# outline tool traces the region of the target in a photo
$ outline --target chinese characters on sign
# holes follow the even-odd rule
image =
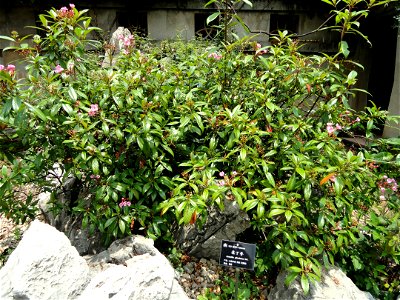
[[[229,267],[242,268],[250,270],[254,270],[254,264],[256,249],[256,244],[251,244],[235,241],[221,240],[221,248],[219,264],[223,266]]]

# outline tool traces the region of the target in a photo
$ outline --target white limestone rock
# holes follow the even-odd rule
[[[53,227],[35,220],[25,233],[17,248],[13,252],[4,266],[0,271],[0,299],[4,300],[11,299],[38,299],[42,300],[51,299],[74,299],[80,294],[89,281],[88,275],[89,269],[84,259],[80,257],[76,249],[72,247],[67,237]]]
[[[99,264],[106,268],[105,270],[97,273],[78,300],[105,299],[111,298],[124,300],[128,299],[133,300],[182,300],[189,299],[177,281],[175,272],[169,262],[153,245],[153,241],[140,236],[133,236],[114,242],[106,251],[96,256],[89,260],[91,269],[98,268]],[[110,265],[110,262],[116,263],[119,265]]]
[[[321,273],[321,280],[322,281],[310,284],[310,290],[308,295],[304,295],[299,279],[297,279],[288,286],[285,285],[286,272],[281,272],[278,276],[276,286],[271,291],[268,296],[268,300],[280,300],[284,299],[297,300],[318,300],[322,299],[327,300],[375,300],[370,293],[362,291],[352,282],[340,268],[336,267],[331,267],[329,270],[323,269]]]

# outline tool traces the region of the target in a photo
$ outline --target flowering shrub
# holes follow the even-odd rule
[[[84,13],[71,6],[39,16],[46,38],[36,39],[35,46],[24,52],[28,63],[26,80],[12,87],[9,94],[2,96],[2,120],[15,129],[24,146],[23,155],[8,152],[6,156],[10,166],[3,169],[0,185],[1,210],[16,211],[12,208],[13,185],[33,180],[51,189],[44,180],[47,171],[57,162],[62,166],[65,177],[73,174],[90,193],[90,199],[78,199],[72,210],[83,217],[83,225],[102,232],[107,242],[141,228],[151,237],[167,237],[175,218],[179,224],[202,224],[207,216],[207,208],[213,205],[223,209],[225,198],[235,202],[252,217],[253,235],[262,236],[258,251],[257,270],[269,269],[276,265],[289,270],[288,282],[299,276],[304,290],[308,290],[310,280],[318,280],[322,264],[340,263],[357,276],[360,270],[369,279],[360,283],[380,294],[380,275],[385,273],[382,260],[399,265],[399,193],[394,180],[398,180],[399,157],[380,157],[380,148],[389,147],[383,139],[377,145],[369,144],[363,148],[345,147],[339,135],[352,134],[354,129],[371,139],[376,121],[384,117],[384,113],[372,108],[359,114],[349,108],[347,102],[353,95],[357,74],[336,58],[316,55],[306,56],[300,53],[296,41],[282,31],[273,46],[262,48],[255,43],[253,54],[242,52],[248,46],[238,42],[221,47],[199,43],[164,42],[158,47],[132,37],[119,37],[125,48],[114,67],[101,68],[101,57],[91,56],[84,50],[95,45],[86,37],[94,29]],[[385,195],[387,214],[373,218]],[[371,253],[371,248],[383,251]]]

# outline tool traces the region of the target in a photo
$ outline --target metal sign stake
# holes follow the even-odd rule
[[[235,269],[235,300],[238,300],[238,290],[239,274],[239,269]]]

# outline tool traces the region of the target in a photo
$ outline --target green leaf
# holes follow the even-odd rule
[[[144,146],[144,142],[142,138],[138,136],[137,138],[137,142],[140,149],[143,150]]]
[[[89,220],[88,215],[85,215],[82,221],[82,227],[83,229],[87,228]]]
[[[251,1],[247,0],[243,0],[244,3],[251,7],[253,7],[253,5]]]
[[[282,252],[280,252],[277,248],[272,254],[272,258],[275,264],[278,264],[280,260],[281,260],[283,256]]]
[[[8,171],[7,167],[4,165],[2,168],[2,175],[4,178],[7,177]]]
[[[69,115],[73,113],[73,108],[68,104],[62,104],[63,109],[67,112],[68,116]]]
[[[295,169],[298,174],[299,174],[304,180],[306,176],[305,171],[305,170],[299,167],[298,167]]]
[[[318,217],[318,228],[322,229],[324,227],[325,221],[325,220],[324,216],[321,212]]]
[[[275,181],[271,173],[267,172],[266,175],[266,177],[268,181],[272,186],[273,187],[275,187]]]
[[[42,13],[41,15],[40,13],[39,18],[41,21],[43,26],[46,27],[47,27],[48,23],[47,19],[46,18]]]
[[[358,258],[358,257],[353,256],[351,257],[353,265],[355,270],[360,270],[364,267],[363,266],[359,259]]]
[[[116,218],[115,216],[107,220],[104,226],[104,228],[106,228],[110,226],[111,224],[115,222]]]
[[[309,292],[309,281],[306,275],[304,274],[302,274],[301,277],[301,285],[305,295],[307,295]]]
[[[352,70],[348,75],[346,82],[349,84],[354,84],[355,82],[355,80],[357,76],[357,72],[354,70]]]
[[[268,215],[269,219],[270,218],[277,215],[285,213],[286,210],[282,209],[272,209]]]
[[[304,256],[299,252],[293,250],[289,250],[289,254],[294,257],[301,258]]]
[[[207,21],[206,19],[207,24],[209,24],[214,21],[218,16],[219,18],[220,12],[216,12],[212,14],[207,18]]]
[[[296,174],[295,176],[294,172],[288,181],[287,186],[287,190],[288,192],[292,191],[295,187],[296,181]]]
[[[124,193],[126,190],[127,189],[125,185],[121,183],[114,183],[112,186],[114,189],[122,193]]]
[[[121,219],[119,219],[119,226],[121,233],[125,233],[125,226],[126,228],[125,222]]]
[[[349,44],[345,41],[341,41],[339,44],[339,48],[341,53],[343,54],[346,59],[350,53],[348,45]]]
[[[93,158],[92,163],[92,169],[94,174],[99,174],[99,163],[97,159],[98,158]]]
[[[12,106],[15,111],[17,111],[19,108],[21,104],[21,99],[18,97],[14,97],[12,101]]]
[[[292,266],[287,269],[292,273],[296,274],[296,275],[302,272],[302,269],[300,267],[294,266]]]
[[[77,94],[73,87],[71,86],[70,85],[68,92],[68,93],[70,97],[73,101],[77,101]]]
[[[47,118],[45,114],[38,108],[27,103],[26,102],[27,107],[37,116],[42,120],[42,121],[47,122],[48,119]]]
[[[252,209],[256,206],[257,206],[257,205],[259,201],[256,199],[250,199],[246,201],[245,202],[242,207],[242,209],[248,211]]]
[[[259,202],[257,206],[257,217],[260,218],[264,217],[265,209],[265,207],[263,203]]]
[[[0,34],[0,39],[6,40],[14,42],[16,41],[12,38],[7,36],[1,35]]]
[[[194,117],[198,125],[200,130],[203,132],[204,130],[204,126],[200,115],[198,114],[194,114]]]
[[[309,200],[311,196],[312,191],[311,186],[311,185],[309,182],[304,188],[304,196],[305,200]]]
[[[285,212],[285,216],[288,223],[290,221],[293,215],[293,214],[290,210],[286,210]]]
[[[190,208],[187,206],[184,211],[183,217],[180,222],[183,221],[184,224],[188,224],[189,223],[191,219],[193,214],[196,211],[192,208]]]
[[[245,161],[246,157],[246,155],[247,153],[245,148],[242,148],[240,151],[240,157],[242,161]]]
[[[105,135],[108,135],[109,133],[109,127],[107,123],[105,122],[103,122],[102,125],[102,130]]]
[[[211,0],[205,4],[204,7],[206,7],[213,3],[214,3],[219,0]]]
[[[369,120],[367,123],[367,129],[370,130],[374,127],[373,122],[373,120]]]
[[[342,193],[344,185],[343,181],[340,177],[336,177],[334,183],[334,189],[337,196],[340,196]]]
[[[118,139],[121,140],[124,138],[124,135],[120,128],[117,128],[115,131],[115,133]]]
[[[288,286],[294,281],[302,270],[300,268],[296,267],[294,268],[296,268],[300,270],[301,271],[293,271],[289,273],[285,279],[285,285]],[[293,267],[289,268],[290,269]]]

